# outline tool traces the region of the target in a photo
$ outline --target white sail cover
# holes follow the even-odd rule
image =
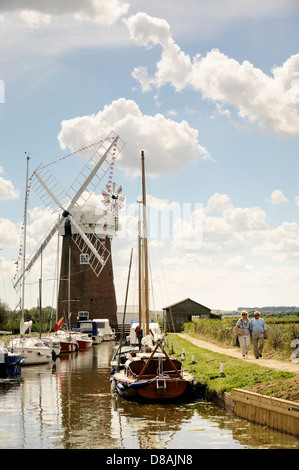
[[[20,327],[20,335],[24,335],[28,328],[32,328],[31,327],[33,323],[32,321],[22,322],[21,320]]]

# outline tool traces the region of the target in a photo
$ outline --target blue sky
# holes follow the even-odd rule
[[[126,195],[126,203],[120,214],[123,230],[113,241],[113,261],[118,304],[124,304],[130,249],[136,246],[134,234],[129,233],[136,220],[136,198],[140,192],[140,151],[145,150],[149,194],[149,221],[161,235],[150,239],[154,301],[152,307],[159,310],[165,306],[188,297],[213,309],[234,309],[240,306],[298,305],[299,261],[299,233],[298,224],[299,202],[298,174],[299,96],[298,5],[295,0],[257,1],[214,0],[209,2],[190,0],[153,1],[89,0],[77,2],[49,1],[1,1],[0,10],[0,136],[0,241],[1,279],[0,298],[14,308],[20,295],[12,289],[11,280],[16,272],[14,261],[18,258],[24,203],[26,161],[25,152],[31,154],[30,169],[32,173],[40,162],[49,163],[87,144],[103,139],[113,128],[126,144],[117,162],[114,177]],[[34,248],[43,236],[52,219],[33,192],[29,204],[29,250]],[[73,157],[54,169],[55,176],[67,188],[85,163],[81,158]],[[44,255],[43,303],[52,304],[51,271],[56,250],[53,242]],[[30,307],[36,304],[38,271],[31,272],[25,303]],[[133,282],[130,293],[132,304],[138,299]],[[168,235],[161,223],[161,217],[168,222]]]

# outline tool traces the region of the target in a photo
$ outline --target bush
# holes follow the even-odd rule
[[[208,319],[195,319],[194,321],[189,323],[185,324],[185,333],[193,333],[207,337],[208,337],[222,343],[232,345],[234,340],[233,335],[233,329],[237,321],[233,319],[224,319],[220,320]]]
[[[8,319],[9,311],[8,307],[5,303],[0,300],[0,325],[4,324],[6,323]]]

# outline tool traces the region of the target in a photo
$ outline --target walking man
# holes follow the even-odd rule
[[[258,360],[261,356],[262,358],[262,354],[264,343],[264,339],[268,338],[267,337],[267,330],[265,322],[261,317],[260,319],[260,313],[261,312],[257,311],[255,312],[254,313],[254,319],[251,320],[250,325],[250,334],[252,338],[254,351],[254,355]]]

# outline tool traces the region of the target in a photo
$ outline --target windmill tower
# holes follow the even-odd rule
[[[110,200],[110,211],[98,209],[90,204],[90,198],[100,183],[111,169],[117,156],[122,149],[125,143],[112,131],[94,153],[68,191],[66,193],[46,166],[40,165],[34,173],[33,187],[41,199],[51,211],[59,214],[58,220],[46,235],[30,258],[21,274],[15,279],[14,288],[23,280],[57,231],[62,237],[62,243],[58,303],[58,315],[71,318],[72,324],[76,322],[78,311],[89,311],[89,318],[108,318],[113,326],[117,324],[116,309],[117,311],[111,252],[111,240],[118,228],[118,212],[125,198],[119,190],[116,200],[109,183],[107,189],[106,206]]]

